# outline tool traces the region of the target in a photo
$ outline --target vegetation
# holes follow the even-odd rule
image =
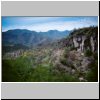
[[[92,82],[97,82],[98,80],[98,59],[97,46],[96,46],[99,43],[96,43],[97,39],[97,35],[93,34],[96,33],[97,33],[97,27],[91,27],[89,28],[75,29],[68,38],[63,39],[58,41],[45,42],[41,43],[37,46],[32,46],[33,44],[31,46],[30,48],[25,46],[21,44],[15,44],[17,45],[12,44],[12,45],[9,43],[5,45],[4,44],[2,48],[3,53],[2,62],[2,81],[5,82],[81,82],[79,81],[87,82],[85,81]],[[76,36],[80,36],[82,35],[86,35],[86,38],[84,42],[84,55],[83,52],[78,45],[78,48],[73,42],[72,38]],[[94,52],[91,51],[91,45],[90,36],[93,35],[93,39],[94,39],[96,44],[95,46],[96,47]],[[25,36],[25,40],[26,44],[29,39],[26,38],[26,34]],[[33,41],[31,41],[31,43],[35,42]]]
[[[62,82],[66,81],[64,82],[68,81],[66,82],[78,81],[78,79],[77,78],[66,73],[58,72],[54,71],[53,66],[52,68],[52,64],[47,64],[49,65],[45,66],[42,64],[37,64],[37,66],[34,66],[34,63],[31,63],[29,59],[30,58],[24,57],[26,58],[21,57],[19,58],[18,58],[15,60],[3,60],[2,65],[3,63],[2,74],[2,81],[5,82]],[[34,62],[33,60],[32,62]]]
[[[10,45],[12,44],[8,45],[3,46],[5,45],[3,45],[2,49],[3,53],[2,51],[3,55],[7,52],[12,52],[20,49],[27,50],[29,49],[29,47],[19,44]]]
[[[90,50],[86,50],[85,52],[85,56],[89,57],[93,55],[92,51]]]
[[[90,82],[97,82],[98,80],[98,61],[96,60],[92,62],[89,66],[91,68],[90,71],[88,71],[86,75],[86,79]]]

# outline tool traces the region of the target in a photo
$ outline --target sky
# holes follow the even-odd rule
[[[72,30],[76,28],[76,29],[79,28],[93,26],[98,26],[98,17],[96,16],[88,17],[84,16],[86,17],[11,17],[3,16],[2,19],[2,32],[9,30],[16,29],[26,29],[39,32],[42,31],[40,32],[45,32],[51,30],[57,30],[61,31],[68,30]]]

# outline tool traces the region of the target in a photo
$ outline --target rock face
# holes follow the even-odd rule
[[[62,70],[61,69],[61,68],[67,73],[74,75],[79,75],[77,76],[80,82],[81,81],[88,81],[85,77],[86,73],[87,73],[92,69],[91,64],[94,63],[96,64],[95,68],[96,68],[97,71],[97,63],[97,58],[94,58],[98,56],[98,27],[90,27],[88,28],[84,28],[76,30],[75,30],[65,39],[60,41],[59,44],[60,46],[61,44],[60,49],[62,48],[66,48],[64,52],[63,51],[63,56],[61,56],[60,60],[61,64],[57,65],[58,69]]]
[[[72,48],[76,49],[77,51],[83,53],[87,50],[89,50],[93,52],[97,52],[98,48],[98,28],[96,27],[89,27],[91,28],[86,28],[73,31],[72,34],[71,34],[66,42],[66,46]]]
[[[85,36],[80,36],[78,37],[73,37],[73,39],[74,47],[77,48],[77,51],[82,52],[84,51],[84,42],[86,38]]]
[[[17,50],[15,51],[6,53],[3,58],[4,59],[14,59],[21,56],[21,54],[22,56],[24,51],[22,50]]]

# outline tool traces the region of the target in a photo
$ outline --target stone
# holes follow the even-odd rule
[[[79,81],[84,81],[84,78],[83,77],[79,77]]]
[[[72,74],[75,74],[75,69],[72,69]]]

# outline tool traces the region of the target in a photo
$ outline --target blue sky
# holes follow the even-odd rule
[[[71,30],[75,28],[79,28],[91,26],[98,26],[98,17],[94,16],[90,17],[8,17],[4,16],[6,17],[2,17],[2,31],[5,31],[13,29],[24,29],[33,30],[38,32],[43,31],[41,32],[45,32],[49,30],[57,30],[62,31],[67,30]]]

